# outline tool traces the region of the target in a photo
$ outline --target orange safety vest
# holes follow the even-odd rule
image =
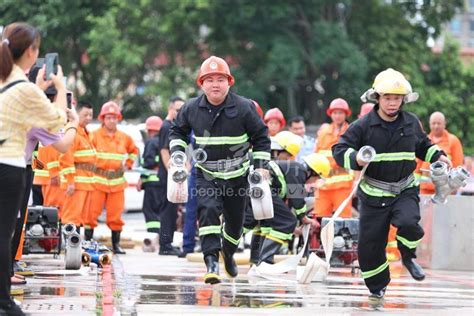
[[[437,141],[434,140],[434,136],[432,132],[428,135],[433,144],[438,145],[446,154],[451,160],[454,168],[455,167],[462,165],[464,158],[462,145],[459,139],[454,135],[445,130],[441,138],[437,139]],[[430,169],[430,163],[417,159],[417,167],[415,173],[419,178],[420,182],[420,188],[423,193],[434,193],[435,189],[428,172],[422,172],[421,169],[428,170]]]
[[[91,170],[95,166],[96,158],[96,151],[90,139],[88,131],[83,127],[79,126],[72,145],[66,153],[60,155],[59,159],[60,167],[60,173],[61,189],[65,190],[69,184],[74,184],[76,190],[89,191],[94,191],[94,174]],[[84,168],[84,166],[90,166],[90,168]]]
[[[51,178],[55,177],[59,175],[59,157],[60,153],[51,145],[49,145],[44,147],[40,146],[38,150],[38,155],[36,159],[40,162],[43,168],[39,168],[38,163],[35,164],[34,173],[34,177],[33,184],[38,185],[49,185],[51,182]]]
[[[353,173],[337,165],[332,155],[331,147],[338,142],[341,135],[346,131],[349,125],[346,121],[340,131],[335,134],[336,127],[334,123],[329,124],[322,129],[317,137],[316,152],[325,156],[329,159],[331,166],[330,176],[325,179],[325,184],[319,190],[332,190],[344,188],[351,188],[353,183]]]
[[[138,155],[138,149],[130,136],[123,132],[118,130],[112,135],[108,134],[105,128],[102,127],[92,133],[92,142],[97,152],[97,157],[96,166],[98,170],[95,175],[95,181],[96,189],[105,192],[116,192],[124,190],[127,186],[127,183],[124,176],[119,173],[121,171],[125,169],[132,169],[134,161]],[[106,172],[110,172],[110,176],[104,176]],[[116,175],[113,174],[118,171]]]

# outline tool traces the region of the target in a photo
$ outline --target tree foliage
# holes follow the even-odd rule
[[[342,97],[349,101],[355,116],[360,106],[359,97],[371,84],[376,74],[389,67],[402,71],[421,95],[420,101],[406,108],[418,114],[426,126],[429,114],[437,109],[443,111],[449,120],[449,129],[459,136],[470,152],[474,146],[474,139],[468,132],[473,119],[473,93],[469,90],[474,80],[474,69],[463,66],[460,61],[458,48],[449,41],[441,55],[434,55],[426,44],[428,38],[438,36],[444,24],[459,10],[463,8],[463,0],[386,1],[376,0],[302,0],[298,1],[276,0],[134,0],[130,1],[116,0],[93,1],[89,0],[32,0],[4,0],[0,5],[0,24],[5,25],[13,21],[24,20],[38,27],[43,35],[42,52],[56,51],[60,53],[61,63],[73,79],[70,83],[78,95],[92,100],[97,109],[107,99],[117,99],[122,104],[125,118],[143,118],[154,112],[164,113],[168,97],[177,94],[185,98],[198,94],[195,82],[198,67],[204,58],[210,55],[222,56],[228,61],[236,80],[235,91],[258,101],[265,108],[280,107],[287,116],[303,114],[308,123],[321,123],[326,120],[325,109],[333,98]]]

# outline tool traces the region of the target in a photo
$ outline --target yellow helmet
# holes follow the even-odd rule
[[[410,84],[406,79],[403,74],[391,68],[389,68],[379,73],[375,78],[373,85],[373,89],[379,94],[395,94],[406,95],[412,92],[412,88]]]
[[[292,156],[296,156],[300,150],[302,146],[303,141],[302,137],[299,136],[291,132],[287,131],[283,131],[276,134],[273,138],[273,144],[272,149],[280,150],[284,150],[291,154]]]
[[[328,177],[331,169],[330,163],[327,157],[321,154],[315,153],[310,154],[310,155],[303,157],[303,160],[307,165],[312,170],[318,174],[323,177]]]
[[[378,95],[389,94],[395,94],[404,95],[404,103],[415,102],[418,98],[418,93],[412,91],[411,85],[402,73],[391,68],[388,68],[378,74],[375,78],[371,89],[367,90],[361,97],[361,99],[364,103],[367,102],[378,103]]]

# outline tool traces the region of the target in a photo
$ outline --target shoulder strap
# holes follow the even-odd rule
[[[24,82],[28,82],[25,80],[18,80],[14,81],[10,83],[4,87],[0,89],[0,94],[5,92],[5,91],[19,83]]]

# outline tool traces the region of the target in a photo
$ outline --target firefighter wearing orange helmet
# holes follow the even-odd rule
[[[367,115],[352,123],[337,143],[332,148],[333,155],[339,166],[360,171],[367,163],[358,158],[357,154],[361,147],[367,145],[372,146],[376,152],[375,158],[367,168],[357,194],[360,202],[360,222],[358,252],[359,262],[362,276],[370,292],[369,301],[378,305],[382,300],[390,280],[390,273],[385,251],[390,224],[397,227],[397,240],[403,264],[415,280],[420,281],[426,278],[423,270],[414,260],[416,256],[416,248],[425,233],[419,224],[420,218],[419,193],[418,183],[413,174],[416,166],[416,158],[431,162],[439,160],[451,165],[450,161],[437,145],[433,145],[423,130],[419,119],[412,113],[402,110],[403,104],[416,101],[418,95],[412,91],[412,87],[404,75],[390,68],[376,75],[372,88],[366,91],[361,98],[363,102],[372,102],[376,104],[373,110]]]
[[[266,112],[264,117],[264,121],[268,128],[270,137],[273,137],[285,127],[286,123],[286,121],[283,114],[280,109],[276,108],[272,108]]]
[[[332,155],[331,148],[339,139],[349,126],[346,119],[351,115],[351,111],[347,102],[341,98],[337,98],[332,101],[327,109],[326,114],[330,117],[332,122],[322,127],[318,134],[315,151],[320,154],[324,155],[331,161],[331,171],[329,177],[325,180],[324,185],[320,186],[315,193],[315,215],[318,217],[330,217],[337,208],[347,197],[351,191],[353,183],[353,173],[344,168],[337,165]],[[349,202],[341,214],[341,217],[348,218],[352,216],[352,202]]]
[[[242,235],[244,212],[248,199],[246,192],[248,187],[247,175],[250,165],[248,149],[252,148],[253,163],[256,170],[268,179],[267,165],[270,158],[270,142],[267,128],[250,100],[228,91],[235,81],[225,60],[212,55],[202,63],[197,80],[198,86],[202,88],[204,95],[188,100],[181,110],[170,132],[170,148],[172,153],[184,152],[189,142],[189,134],[194,131],[195,149],[203,152],[202,156],[207,158],[195,163],[196,173],[196,187],[198,204],[199,234],[207,272],[204,279],[206,283],[214,284],[220,282],[218,258],[221,249],[227,274],[232,277],[237,277],[238,270],[233,257]],[[225,226],[221,227],[220,215],[223,215]]]
[[[119,107],[114,101],[108,101],[102,107],[98,119],[102,122],[102,126],[91,134],[92,143],[96,149],[97,157],[96,163],[94,171],[95,175],[95,189],[92,195],[90,210],[87,220],[85,233],[86,239],[91,239],[93,235],[93,231],[97,224],[97,220],[105,207],[106,211],[106,223],[112,232],[112,244],[113,252],[117,254],[123,254],[125,253],[120,246],[120,236],[124,223],[121,218],[124,207],[124,191],[127,185],[124,175],[124,170],[130,170],[133,166],[134,161],[137,157],[138,149],[130,136],[118,130],[116,125],[123,118]]]

